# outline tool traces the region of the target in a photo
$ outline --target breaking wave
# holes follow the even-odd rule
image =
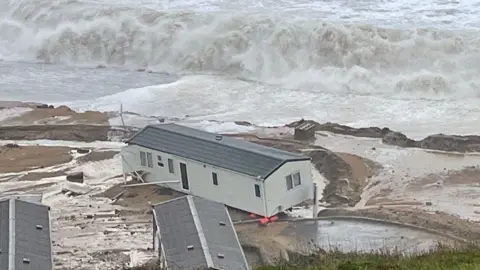
[[[195,12],[161,12],[144,8],[114,7],[71,0],[63,1],[27,0],[12,3],[0,22],[0,53],[6,59],[87,65],[109,65],[151,69],[176,74],[217,74],[269,83],[280,84],[285,87],[310,87],[323,88],[327,91],[359,92],[365,94],[378,93],[419,92],[440,95],[470,96],[480,94],[480,42],[469,34],[427,29],[389,29],[368,25],[332,23],[319,20],[294,18],[278,15],[240,13],[236,14]]]

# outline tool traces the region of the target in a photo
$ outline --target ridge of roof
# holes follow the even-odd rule
[[[280,158],[277,156],[270,155],[260,150],[274,150],[275,152],[299,158],[309,158],[297,153],[290,152],[283,150],[254,143],[246,140],[240,139],[235,138],[230,136],[219,133],[214,133],[199,129],[189,127],[172,123],[167,123],[165,124],[160,124],[146,125],[151,127],[158,128],[171,133],[178,134],[188,137],[209,141],[227,146],[233,148],[261,155],[272,158],[275,158],[281,160],[286,160]],[[172,126],[179,127],[200,133],[203,133],[203,135],[218,135],[222,136],[222,140],[215,140],[215,136],[212,139],[200,138],[194,135],[162,128],[162,126]],[[227,140],[233,142],[233,141],[255,146],[256,149],[249,149],[247,150],[239,146],[227,143],[221,143],[224,142],[224,138],[227,138]]]

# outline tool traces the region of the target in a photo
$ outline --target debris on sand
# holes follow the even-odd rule
[[[93,190],[91,187],[79,183],[69,182],[65,182],[62,187],[62,193],[70,197],[73,196],[73,197],[87,194]]]
[[[68,182],[83,183],[84,181],[84,173],[82,172],[74,172],[67,174],[66,178]]]

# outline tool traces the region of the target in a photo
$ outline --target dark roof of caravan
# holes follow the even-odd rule
[[[36,269],[53,269],[50,231],[49,207],[44,205],[13,198],[1,198],[0,203],[0,269],[32,269],[32,265]],[[29,260],[29,266],[25,266],[25,260]],[[10,219],[15,219],[15,223],[9,223]],[[13,256],[13,261],[9,261],[9,256]],[[8,253],[12,250],[16,251],[13,254]]]
[[[130,139],[127,143],[137,145],[151,149],[194,160],[207,164],[237,172],[255,177],[259,176],[265,179],[271,174],[285,163],[289,161],[309,160],[310,158],[302,155],[281,150],[226,136],[222,136],[220,140],[216,139],[216,134],[211,133],[175,124],[159,124],[147,126]]]
[[[230,217],[225,205],[195,196],[188,195],[180,198],[173,199],[169,201],[154,205],[154,210],[155,222],[159,229],[160,237],[164,250],[168,268],[189,270],[198,269],[220,269],[249,270],[249,266],[242,248],[240,244]],[[187,247],[191,245],[191,250]]]

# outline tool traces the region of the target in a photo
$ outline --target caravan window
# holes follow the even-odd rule
[[[295,186],[297,186],[301,185],[301,179],[300,172],[296,172],[298,173],[293,174],[293,181]]]
[[[175,173],[173,160],[169,158],[168,161],[168,168],[170,173],[173,174]]]
[[[153,160],[152,153],[147,153],[147,163],[148,167],[153,168]]]
[[[286,175],[286,182],[287,190],[289,190],[293,188],[293,184],[292,175],[288,175],[287,177]]]
[[[213,185],[218,186],[218,178],[217,173],[213,172],[212,173]]]
[[[146,153],[142,151],[140,151],[140,156],[141,166],[146,166],[147,164],[146,157]]]
[[[255,196],[259,198],[261,198],[260,188],[261,187],[257,184],[254,185],[255,191]]]
[[[158,166],[163,167],[164,167],[164,165],[162,161],[162,158],[159,154],[157,157],[157,162]]]

